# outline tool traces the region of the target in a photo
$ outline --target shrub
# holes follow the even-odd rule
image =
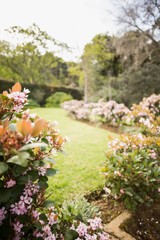
[[[44,240],[85,239],[90,239],[94,236],[99,240],[108,239],[108,235],[102,231],[101,219],[97,218],[88,220],[84,223],[76,220],[66,221],[63,218],[63,214],[54,207],[52,202],[47,200],[45,193],[48,186],[48,177],[56,175],[56,170],[54,167],[54,161],[53,159],[55,152],[60,151],[65,140],[58,132],[53,124],[39,117],[35,114],[30,114],[29,111],[23,111],[23,107],[27,103],[27,99],[29,91],[25,89],[21,92],[21,85],[17,82],[9,92],[5,91],[0,96],[0,197],[0,236],[1,240],[27,240],[31,239]],[[83,233],[79,230],[84,227]],[[53,205],[50,207],[46,206]]]
[[[147,204],[152,202],[159,197],[160,193],[160,166],[159,162],[160,150],[159,146],[160,141],[160,137],[147,137],[141,134],[134,135],[121,135],[120,139],[116,139],[112,141],[109,145],[110,149],[107,154],[107,159],[103,169],[105,175],[106,181],[106,187],[110,189],[111,193],[114,197],[118,199],[122,199],[127,207],[133,209],[139,204],[143,203]]]
[[[126,124],[135,126],[139,127],[140,131],[146,135],[154,135],[156,136],[160,134],[160,95],[156,95],[154,94],[147,98],[145,98],[138,104],[133,104],[133,105],[130,112],[127,114],[124,120],[124,121]]]
[[[27,107],[29,108],[33,108],[40,107],[40,106],[36,100],[32,99],[28,99]]]
[[[100,215],[99,208],[96,206],[88,202],[84,197],[78,196],[74,199],[63,202],[62,207],[63,220],[69,221],[71,222],[74,220],[81,221],[87,223],[88,220],[92,218],[97,217]]]
[[[55,92],[57,93],[53,94],[46,99],[46,102],[45,107],[60,107],[61,104],[66,101],[72,100],[72,96],[69,94],[62,92]]]
[[[92,122],[96,122],[107,123],[113,126],[117,126],[121,124],[124,118],[128,112],[130,112],[128,108],[123,105],[125,104],[119,104],[114,101],[103,102],[101,100],[96,103],[86,103],[83,101],[71,100],[73,101],[64,102],[62,105],[63,108],[71,113],[71,115],[80,120],[87,120]]]

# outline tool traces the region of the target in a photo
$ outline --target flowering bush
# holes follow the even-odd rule
[[[85,103],[84,101],[70,100],[72,101],[64,102],[62,105],[63,108],[71,113],[76,119],[83,120],[87,120],[93,122],[98,122],[107,123],[113,126],[117,126],[122,122],[124,117],[129,111],[129,109],[122,104],[119,104],[114,101],[105,102],[101,101],[100,101],[96,103]]]
[[[146,98],[142,98],[144,99],[138,104],[140,105],[144,108],[146,108],[152,113],[157,116],[160,115],[160,93],[159,95],[153,94],[152,95]]]
[[[25,89],[22,91],[20,83],[16,83],[9,92],[4,92],[0,96],[0,239],[5,240],[10,240],[43,239],[47,240],[62,239],[86,239],[85,237],[80,234],[78,226],[83,223],[79,222],[75,223],[73,227],[71,222],[64,221],[61,213],[53,207],[45,208],[47,204],[47,198],[45,194],[45,191],[48,186],[48,176],[54,176],[56,172],[53,159],[55,152],[60,151],[65,141],[65,140],[59,133],[54,124],[42,119],[34,114],[30,114],[28,110],[24,111],[23,108],[27,100],[29,91]],[[108,239],[107,235],[102,231],[100,223],[96,225],[96,221],[101,221],[96,219],[88,221],[86,226],[89,238],[88,239]],[[95,230],[91,225],[91,221],[95,222]]]
[[[159,197],[160,193],[160,137],[147,137],[141,134],[137,134],[135,135],[121,135],[119,139],[112,140],[109,145],[110,149],[107,153],[107,159],[105,164],[103,170],[106,180],[106,188],[108,192],[112,194],[115,198],[124,200],[125,205],[129,208],[135,208],[138,204],[143,203],[148,203],[152,202]]]
[[[154,94],[147,98],[145,98],[137,105],[138,104],[133,104],[133,105],[130,112],[128,113],[124,119],[124,123],[125,122],[130,125],[135,125],[139,127],[140,127],[142,133],[151,135],[155,135],[160,134],[160,95],[156,95]]]

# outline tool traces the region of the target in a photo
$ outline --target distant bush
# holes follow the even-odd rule
[[[124,120],[125,123],[129,125],[136,126],[137,126],[142,133],[146,135],[158,136],[156,135],[160,134],[160,94],[158,95],[153,94],[147,98],[143,98],[143,100],[138,104],[133,104],[131,108],[131,110],[126,116]]]
[[[96,122],[107,123],[110,125],[114,126],[118,126],[122,123],[123,119],[130,110],[123,104],[119,104],[112,100],[113,101],[104,102],[103,100],[99,100],[97,103],[89,102],[91,103],[86,103],[83,101],[72,100],[72,101],[65,102],[62,105],[63,108],[71,113],[72,116],[79,120],[86,120],[92,122]]]
[[[37,108],[35,107],[40,107],[39,103],[35,100],[33,99],[29,99],[28,102],[27,107],[30,108],[35,108],[33,107]]]
[[[60,107],[61,104],[66,101],[72,100],[73,98],[71,95],[64,92],[55,92],[57,93],[53,94],[46,99],[46,102],[45,107]]]

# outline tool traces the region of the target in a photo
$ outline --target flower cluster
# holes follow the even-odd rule
[[[128,113],[124,119],[124,122],[130,125],[135,125],[141,128],[141,131],[146,134],[153,135],[159,135],[160,133],[160,95],[156,95],[154,94],[147,98],[145,98],[137,105],[138,104],[133,104],[133,105],[130,112]]]
[[[117,126],[122,122],[124,117],[129,111],[129,109],[122,104],[119,104],[114,101],[104,102],[100,100],[99,102],[95,103],[86,103],[82,101],[72,100],[71,101],[65,102],[62,105],[63,108],[71,113],[76,119],[83,120],[87,120],[93,122],[100,122],[107,123],[113,126]]]
[[[24,104],[27,103],[28,93],[30,92],[29,90],[24,88],[23,92],[21,92],[21,85],[20,83],[16,83],[12,88],[13,89],[9,90],[9,93],[6,91],[3,92],[3,95],[8,97],[8,99],[10,99],[12,103],[12,108],[10,109],[11,111],[20,112],[23,108]]]
[[[144,108],[146,108],[152,113],[155,115],[159,115],[160,113],[160,93],[159,95],[153,94],[152,95],[146,98],[142,98],[144,99],[138,104],[140,105]]]
[[[17,82],[9,92],[4,92],[0,96],[0,197],[0,238],[3,240],[11,239],[15,240],[26,239],[46,239],[44,240],[64,239],[67,229],[70,229],[72,222],[67,223],[59,216],[63,216],[63,214],[57,213],[57,210],[53,208],[47,208],[43,207],[47,204],[46,190],[48,186],[48,176],[54,176],[56,173],[56,169],[54,169],[54,159],[55,154],[62,150],[62,146],[66,142],[66,138],[62,137],[56,128],[56,124],[45,120],[34,114],[30,114],[29,110],[23,111],[23,107],[27,100],[27,95],[29,91],[24,89],[21,93],[21,85]],[[99,240],[98,236],[95,230],[95,234]]]
[[[81,223],[83,222],[78,223],[77,221],[74,222],[71,228],[73,230],[78,234],[76,235],[78,235],[76,239],[79,240],[83,239],[86,240],[109,240],[109,235],[106,233],[102,231],[102,226],[101,219],[96,217],[97,218],[92,219],[88,219],[87,223]]]

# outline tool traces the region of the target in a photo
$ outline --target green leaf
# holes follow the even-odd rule
[[[78,234],[75,230],[70,229],[66,231],[64,239],[67,240],[76,240],[74,239],[78,238],[79,235]]]
[[[43,160],[47,162],[52,162],[50,163],[55,164],[56,163],[54,159],[50,157],[45,157]]]
[[[48,170],[47,168],[46,175],[47,176],[54,176],[57,172],[57,170],[55,169],[49,168]]]
[[[48,182],[48,178],[45,176],[41,176],[39,179],[38,184],[40,187],[47,188],[48,187],[47,180]]]
[[[49,208],[47,207],[53,207],[55,203],[53,200],[46,200],[43,205],[43,207]]]
[[[38,143],[34,143],[28,144],[20,148],[19,151],[24,151],[35,148],[36,147],[45,147],[49,146],[45,143],[41,143],[37,142]]]
[[[29,176],[32,182],[33,180],[33,182],[36,181],[39,177],[38,172],[35,170],[30,170],[32,171],[28,171],[27,175],[28,173]]]
[[[133,194],[131,192],[127,191],[125,191],[125,194],[131,196],[132,198]]]
[[[153,178],[148,181],[150,182],[156,182],[158,180],[154,178]]]
[[[22,174],[27,168],[22,167],[18,165],[14,165],[13,170],[13,175],[16,177]]]
[[[29,179],[29,176],[27,175],[23,175],[25,176],[21,176],[17,178],[17,184],[22,185],[27,183]]]
[[[8,169],[8,164],[3,162],[0,162],[0,175],[1,175],[7,171]]]
[[[22,194],[23,190],[24,187],[17,184],[18,185],[13,186],[11,189],[11,198],[10,203],[14,203],[17,202]]]
[[[30,156],[29,153],[25,152],[22,152],[18,153],[18,154],[14,156],[9,159],[8,160],[7,162],[16,164],[21,166],[22,167],[27,167],[28,166],[28,162],[27,158]]]
[[[9,202],[11,195],[11,189],[0,189],[0,203],[4,203]]]
[[[42,212],[39,216],[39,219],[45,221],[47,221],[47,216],[43,213]]]

